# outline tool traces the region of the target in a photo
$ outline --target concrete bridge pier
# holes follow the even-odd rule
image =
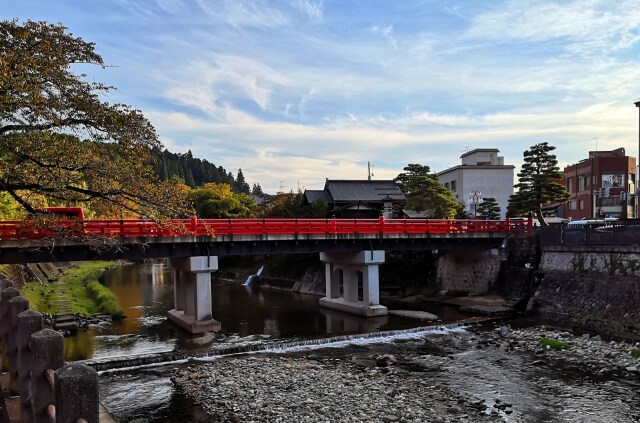
[[[174,272],[174,309],[170,310],[167,315],[168,319],[192,334],[221,330],[221,324],[212,318],[211,273],[218,270],[218,256],[197,256],[191,257],[170,258],[169,263]]]
[[[320,260],[325,263],[326,291],[326,297],[320,299],[320,306],[366,317],[383,316],[388,315],[387,308],[379,304],[379,265],[385,262],[385,250],[370,250],[353,253],[320,253]]]

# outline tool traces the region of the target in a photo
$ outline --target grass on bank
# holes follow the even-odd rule
[[[108,267],[112,266],[113,262],[100,261],[98,262],[85,262],[79,263],[73,267],[65,270],[58,278],[58,280],[44,284],[37,282],[29,282],[22,287],[22,293],[29,301],[31,308],[44,313],[56,314],[62,311],[57,309],[57,302],[62,299],[66,299],[70,305],[72,314],[91,315],[97,313],[104,313],[122,317],[123,312],[114,293],[99,282],[99,278]]]
[[[630,355],[635,358],[640,358],[640,348],[635,348],[630,351]]]
[[[547,346],[552,349],[555,350],[563,350],[570,349],[571,345],[570,344],[563,341],[558,340],[550,338],[542,338],[538,341],[540,345],[546,348]]]

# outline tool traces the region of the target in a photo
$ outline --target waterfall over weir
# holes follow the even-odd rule
[[[196,361],[200,360],[205,361],[225,356],[258,352],[271,352],[280,353],[319,348],[341,347],[350,344],[364,344],[403,339],[415,338],[429,334],[442,334],[463,331],[468,324],[453,323],[455,324],[435,326],[425,326],[402,330],[383,331],[349,335],[344,335],[326,338],[283,342],[256,343],[245,345],[222,345],[208,352],[192,354],[170,353],[147,354],[134,357],[114,357],[81,361],[85,364],[92,367],[99,372],[118,370],[122,371],[145,366],[152,366],[174,364],[179,364],[192,360]]]
[[[248,276],[246,280],[243,285],[246,286],[250,286],[251,284],[251,283],[255,277],[259,277],[261,275],[264,268],[264,266],[261,266],[256,273],[256,274]]]

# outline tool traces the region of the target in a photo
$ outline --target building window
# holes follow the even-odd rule
[[[578,190],[580,191],[584,191],[586,188],[587,177],[579,176],[578,179]]]
[[[568,192],[573,192],[573,178],[568,178],[567,181],[567,188]]]
[[[451,182],[451,191],[454,191],[455,193],[456,189],[456,181],[454,180],[452,181]]]
[[[449,184],[450,183],[446,182],[445,181],[444,186],[447,190],[448,189],[450,188]]]
[[[592,175],[592,184],[596,184],[597,182],[597,177],[596,175]]]
[[[580,210],[584,210],[584,200],[579,200],[579,208]]]
[[[585,182],[585,186],[588,187],[590,186],[590,180],[589,176],[585,176],[584,178]]]
[[[576,210],[576,202],[575,200],[571,200],[568,202],[568,206],[569,210]]]

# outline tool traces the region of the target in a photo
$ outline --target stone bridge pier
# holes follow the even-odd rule
[[[221,324],[212,318],[211,273],[218,270],[218,256],[197,256],[195,257],[188,257],[170,258],[169,263],[174,272],[174,308],[167,313],[168,319],[193,334],[221,330]]]
[[[326,291],[326,297],[320,299],[320,306],[367,317],[388,315],[387,308],[379,304],[379,265],[385,262],[385,250],[370,250],[352,253],[320,253],[320,260],[325,263]]]

